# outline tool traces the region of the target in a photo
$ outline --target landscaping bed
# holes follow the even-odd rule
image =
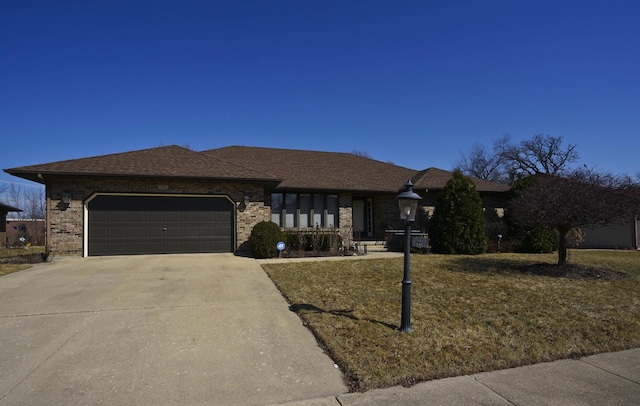
[[[409,386],[422,381],[640,347],[640,253],[628,251],[604,251],[570,250],[570,265],[560,268],[556,266],[557,254],[491,254],[472,256],[411,255],[412,302],[412,332],[399,333],[403,258],[268,264],[263,267],[296,312],[327,352],[341,368],[352,391],[360,391],[397,385]]]

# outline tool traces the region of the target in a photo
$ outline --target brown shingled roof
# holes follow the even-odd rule
[[[395,193],[401,190],[408,179],[412,179],[415,190],[425,189],[440,190],[452,176],[452,172],[431,168],[419,172],[415,170],[348,153],[327,152],[257,147],[233,146],[199,152],[173,145],[163,147],[20,167],[4,170],[9,174],[42,183],[47,176],[153,177],[230,180],[245,180],[275,183],[278,189],[377,192]],[[473,179],[478,191],[501,192],[508,190],[508,186],[481,180]]]
[[[279,189],[339,190],[385,192],[396,192],[401,189],[408,179],[415,175],[417,171],[348,153],[344,153],[253,147],[236,146],[228,147],[203,151],[206,155],[239,165],[246,165],[261,172],[268,173],[283,180],[278,186]]]
[[[425,189],[438,190],[443,189],[448,181],[452,178],[453,172],[447,171],[432,167],[419,172],[412,178],[415,190]],[[507,185],[480,179],[471,178],[478,192],[505,192],[511,188]]]
[[[272,176],[249,168],[244,166],[222,161],[213,157],[181,147],[173,145],[168,146],[114,154],[20,167],[4,170],[9,174],[39,182],[43,182],[37,175],[60,175],[99,176],[152,177],[192,178],[203,178],[214,179],[276,181]]]

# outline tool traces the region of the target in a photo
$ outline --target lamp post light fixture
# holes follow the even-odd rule
[[[422,199],[421,196],[413,192],[413,184],[409,179],[405,185],[405,190],[396,196],[399,206],[401,219],[405,225],[404,275],[402,283],[402,302],[401,323],[400,332],[407,332],[411,331],[410,313],[411,305],[410,292],[411,288],[410,271],[410,257],[411,235],[411,224],[415,219],[418,201]]]
[[[68,192],[63,192],[61,195],[61,199],[62,203],[68,206],[69,205],[70,205],[72,198],[71,194]]]

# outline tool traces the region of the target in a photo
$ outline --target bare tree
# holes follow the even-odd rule
[[[500,182],[504,181],[503,162],[500,155],[488,151],[485,147],[478,143],[475,143],[468,155],[463,155],[456,165],[456,169],[458,169],[464,174],[470,177],[474,178]]]
[[[637,213],[640,206],[640,199],[638,199],[638,184],[633,183],[628,176],[618,176],[590,169],[583,168],[566,173],[562,176],[556,175],[538,175],[532,178],[531,184],[517,191],[515,197],[509,203],[508,212],[513,221],[520,226],[529,228],[544,227],[555,229],[558,234],[558,265],[566,264],[567,250],[566,237],[570,230],[577,227],[613,224]]]
[[[350,154],[361,157],[372,159],[372,158],[367,152],[355,149],[351,151]]]
[[[22,219],[43,219],[45,215],[45,205],[44,188],[40,186],[21,185],[16,183],[10,183],[5,189],[2,200],[8,204],[15,207],[19,208],[23,211],[12,215]]]
[[[30,188],[24,191],[24,203],[22,208],[25,218],[34,219],[43,219],[45,216],[45,211],[44,204],[45,206],[44,189],[42,188]]]
[[[569,165],[577,161],[579,156],[576,150],[576,145],[569,144],[565,149],[563,146],[563,137],[554,137],[549,135],[537,134],[532,139],[521,141],[518,145],[514,145],[507,142],[498,144],[496,151],[497,154],[506,165],[507,173],[519,175],[533,175],[541,173],[550,174],[559,174],[569,169]]]
[[[15,183],[11,183],[8,188],[6,193],[6,197],[10,205],[14,206],[14,207],[22,209],[23,197],[23,188]]]
[[[530,139],[514,144],[508,134],[494,140],[491,152],[479,144],[474,145],[468,155],[463,155],[457,166],[465,174],[472,177],[506,183],[512,183],[523,177],[542,173],[549,174],[559,174],[569,170],[571,164],[575,163],[579,158],[575,145],[563,146],[563,137],[556,137],[540,134],[535,135]]]

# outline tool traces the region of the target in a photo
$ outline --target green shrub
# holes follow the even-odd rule
[[[448,254],[477,254],[484,253],[487,248],[487,242],[482,201],[472,181],[457,169],[438,197],[433,216],[430,222],[429,234],[434,252]]]
[[[268,221],[264,221],[255,225],[250,236],[249,241],[252,253],[255,258],[270,258],[277,257],[279,253],[277,247],[277,243],[284,240],[284,235],[278,224]]]
[[[526,253],[551,253],[557,250],[558,237],[556,231],[552,229],[540,227],[526,232],[518,249],[519,252]]]

